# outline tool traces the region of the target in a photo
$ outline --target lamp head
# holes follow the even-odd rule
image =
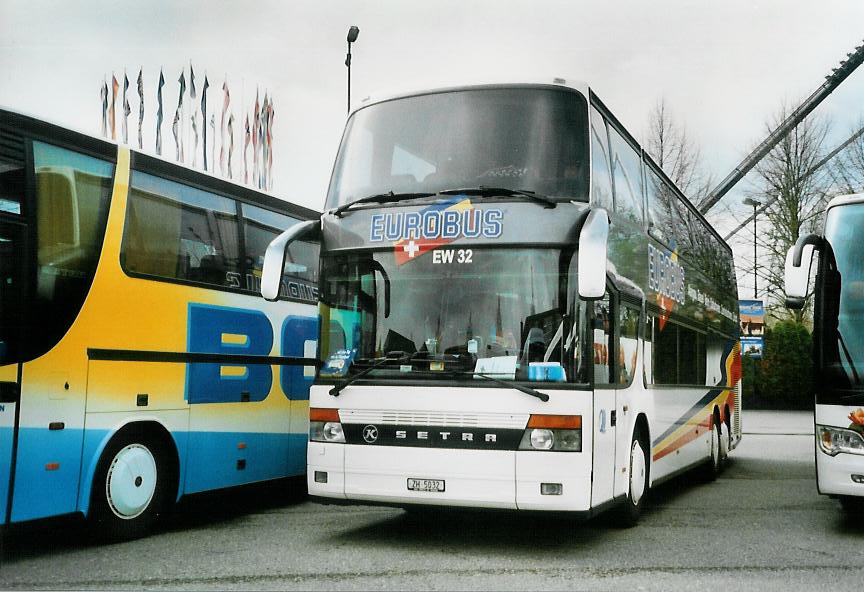
[[[350,26],[347,36],[347,42],[352,43],[356,41],[359,35],[359,28],[356,26]]]

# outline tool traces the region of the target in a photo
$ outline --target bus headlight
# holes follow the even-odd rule
[[[531,448],[542,450],[548,450],[553,447],[555,439],[552,431],[548,429],[531,429],[529,439]]]
[[[345,443],[345,437],[338,413],[338,409],[323,408],[310,408],[309,439],[314,442]]]
[[[833,457],[840,453],[846,453],[864,455],[864,437],[857,431],[841,428],[818,425],[817,427],[819,447],[823,453]]]
[[[539,415],[531,415],[519,446],[519,450],[543,450],[581,452],[582,448],[581,416]]]

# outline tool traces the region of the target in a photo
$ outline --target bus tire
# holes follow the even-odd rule
[[[731,424],[727,407],[726,412],[726,417],[725,421],[721,421],[719,425],[722,430],[721,434],[720,443],[721,463],[725,464],[729,457],[729,453],[731,448]]]
[[[118,435],[105,448],[94,476],[91,494],[91,504],[88,519],[95,538],[108,541],[122,541],[141,537],[147,534],[155,521],[165,508],[168,497],[171,469],[165,447],[159,439],[150,433],[137,430]]]
[[[648,449],[641,430],[637,428],[631,441],[628,478],[628,488],[625,501],[615,509],[614,524],[620,528],[629,528],[635,526],[639,520],[645,497],[648,491],[648,480],[649,468]]]
[[[703,476],[706,482],[716,481],[721,469],[721,433],[720,422],[716,411],[712,415],[712,424],[710,432],[710,451],[709,458],[703,466]]]

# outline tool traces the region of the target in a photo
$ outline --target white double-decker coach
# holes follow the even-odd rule
[[[616,505],[623,523],[635,523],[649,486],[687,469],[702,466],[709,477],[716,475],[726,454],[740,441],[740,373],[736,291],[731,250],[587,86],[553,78],[544,81],[445,88],[365,101],[349,118],[332,177],[324,216],[289,229],[269,247],[262,288],[265,296],[276,296],[284,249],[293,239],[318,235],[321,240],[320,355],[323,366],[310,395],[309,492],[318,498],[408,506],[418,504],[563,511],[588,514]]]

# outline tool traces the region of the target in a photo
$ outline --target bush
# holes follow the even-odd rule
[[[813,382],[812,337],[805,326],[792,320],[785,320],[765,330],[763,358],[757,361],[745,355],[742,359],[743,404],[744,408],[768,409],[810,409],[813,404]]]

